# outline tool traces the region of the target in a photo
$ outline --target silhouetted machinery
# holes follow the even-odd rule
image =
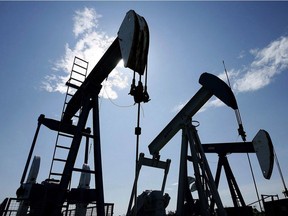
[[[66,93],[71,98],[65,102],[61,120],[59,121],[47,118],[42,114],[38,120],[38,125],[21,180],[21,185],[17,192],[18,198],[22,200],[16,215],[47,216],[70,215],[84,215],[89,212],[91,214],[101,216],[113,214],[113,205],[104,203],[104,197],[102,171],[100,137],[98,103],[98,95],[101,89],[101,83],[105,80],[121,59],[124,61],[124,66],[134,70],[134,77],[130,94],[134,97],[135,103],[148,102],[149,98],[146,84],[144,88],[140,78],[145,73],[149,44],[149,30],[145,19],[137,14],[131,9],[126,15],[119,29],[118,35],[111,45],[90,73],[87,78],[81,80],[82,74],[77,71],[71,71],[77,74],[77,78],[73,77],[67,83],[68,87],[75,89]],[[57,141],[48,180],[47,179],[40,184],[35,182],[37,176],[40,160],[35,158],[32,164],[32,168],[27,181],[25,182],[27,170],[28,170],[41,124],[58,133],[57,140],[64,138],[70,139],[70,144],[66,146]],[[87,153],[85,157],[83,168],[75,168],[75,163],[82,139],[86,138],[89,144],[89,139],[93,139],[94,155],[94,170],[90,170],[90,168],[87,164]],[[72,172],[80,172],[81,176],[78,188],[70,188]],[[85,61],[78,59],[73,64],[80,70],[84,69],[85,73],[87,72],[88,63],[84,66]],[[90,128],[85,128],[90,111],[92,111],[92,119],[93,123],[92,134]],[[56,153],[59,149],[68,151],[66,158],[59,158]],[[95,174],[95,190],[89,187],[91,174]],[[10,204],[5,200],[1,206],[2,214],[6,215],[6,206]],[[135,83],[135,73],[139,74],[139,81],[137,87]],[[72,213],[69,207],[72,204],[76,204],[76,208]],[[88,204],[94,204],[94,208],[90,210]],[[57,162],[62,164],[62,169],[59,169],[59,165],[55,165]],[[97,209],[96,213],[91,211]],[[88,146],[86,146],[86,153]]]
[[[241,194],[226,157],[226,153],[247,153],[256,152],[261,166],[264,177],[268,179],[270,178],[273,166],[273,146],[269,135],[265,130],[260,130],[255,137],[252,142],[213,144],[201,144],[196,128],[193,124],[192,118],[210,98],[214,95],[228,106],[237,111],[238,107],[235,97],[229,86],[217,77],[208,73],[203,73],[198,81],[202,86],[199,90],[183,108],[168,124],[149,145],[149,151],[153,157],[150,162],[155,168],[160,160],[160,152],[175,134],[181,130],[182,134],[178,188],[176,215],[200,215],[205,216],[216,215],[227,215],[227,210],[232,213],[228,215],[252,215],[252,207],[247,207]],[[222,202],[217,190],[222,166],[224,167],[233,201],[236,210],[224,209]],[[205,153],[218,153],[219,157],[218,167],[215,180],[214,180],[206,158]],[[194,177],[188,176],[188,162],[192,162],[192,166],[194,171]],[[151,214],[151,210],[145,214],[139,205],[138,207],[140,215],[161,215],[163,214]],[[146,197],[143,194],[138,197],[140,203],[146,203],[142,200],[150,195],[146,193]],[[239,133],[246,135],[240,121],[239,126]],[[193,198],[191,190],[193,191],[197,190],[198,194],[198,199]],[[135,207],[131,211],[131,205],[129,205],[128,212],[135,211]],[[165,203],[165,199],[162,198],[163,194],[158,199]],[[159,212],[159,206],[166,207],[162,204],[155,208]],[[192,190],[189,186],[193,184]],[[217,212],[214,207],[216,203]]]
[[[49,216],[72,215],[78,216],[91,215],[103,216],[113,215],[113,204],[105,203],[102,173],[98,102],[98,96],[103,81],[116,66],[120,60],[124,59],[124,66],[134,70],[134,76],[131,87],[130,93],[134,98],[135,103],[148,102],[149,98],[147,90],[147,85],[143,86],[141,78],[147,68],[147,61],[149,42],[149,31],[145,19],[131,10],[126,15],[118,32],[118,36],[86,78],[81,80],[71,76],[67,84],[68,88],[65,100],[61,121],[47,118],[43,115],[39,117],[38,124],[20,183],[20,187],[17,191],[17,199],[5,199],[0,208],[0,215],[35,216]],[[152,158],[148,158],[142,153],[137,157],[135,179],[127,212],[127,216],[139,215],[144,216],[166,216],[166,208],[170,201],[170,196],[165,191],[165,185],[170,166],[171,160],[160,161],[160,152],[175,134],[182,131],[176,215],[181,216],[244,215],[252,215],[252,209],[246,205],[226,156],[229,153],[256,153],[264,176],[267,180],[271,176],[274,158],[272,142],[268,133],[261,129],[251,142],[247,142],[234,94],[227,84],[214,75],[204,72],[200,77],[199,82],[202,86],[199,90],[148,146]],[[244,142],[232,143],[202,144],[198,135],[193,117],[213,95],[235,111],[239,125],[238,131]],[[40,129],[41,125],[57,132],[57,137],[49,177],[41,183],[36,182],[40,164],[40,157],[34,156],[33,162],[30,164]],[[161,190],[147,190],[137,196],[137,183],[142,166],[146,166],[165,170]],[[222,166],[224,168],[234,207],[229,209],[224,208],[217,189],[219,184]],[[219,157],[215,181],[204,153],[217,153]],[[85,154],[82,168],[75,167],[76,158],[83,138],[86,138],[85,149]],[[94,147],[93,156],[94,162],[92,171],[88,163],[88,143],[92,138]],[[87,73],[88,63],[76,57],[73,66]],[[71,188],[72,172],[81,173],[78,188]],[[92,130],[86,126],[90,111],[92,111]],[[57,153],[59,149],[67,151],[67,156],[61,159]],[[90,188],[91,175],[94,175],[95,183],[95,188]],[[137,87],[135,81],[135,71],[140,76]],[[194,176],[188,176],[188,168],[193,168]],[[135,130],[136,135],[140,134],[141,129],[137,126]],[[76,73],[78,77],[83,75],[72,68],[72,73]],[[195,190],[198,194],[197,199],[191,195]],[[65,138],[69,140],[65,146],[61,140]],[[56,163],[62,163],[61,170]],[[28,166],[30,167],[30,171],[27,177]],[[69,87],[75,90],[69,92]],[[17,205],[13,207],[15,200]]]

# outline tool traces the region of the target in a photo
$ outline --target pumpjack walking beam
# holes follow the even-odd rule
[[[204,215],[209,215],[212,211],[209,207],[208,202],[212,200],[217,204],[219,214],[222,215],[227,215],[226,214],[221,201],[214,181],[207,161],[195,128],[191,122],[193,117],[210,98],[214,95],[217,97],[228,106],[235,110],[238,110],[238,106],[234,95],[228,85],[217,77],[208,73],[203,73],[200,77],[199,82],[202,86],[200,89],[182,109],[167,125],[150,144],[149,147],[150,154],[155,158],[159,158],[160,151],[179,130],[182,130],[182,142],[180,162],[179,179],[178,186],[177,215],[183,215],[184,203],[185,200],[193,200],[192,196],[189,190],[187,171],[187,160],[189,157],[193,164],[195,174],[197,190],[199,194],[201,213]],[[191,156],[187,156],[188,150],[188,143],[190,144]],[[190,202],[193,208],[194,203]]]
[[[192,118],[210,98],[214,95],[227,105],[233,109],[238,109],[238,106],[235,97],[233,93],[226,83],[214,75],[207,73],[203,73],[200,77],[199,82],[202,86],[194,96],[190,100],[168,124],[150,144],[149,147],[150,154],[156,157],[160,151],[170,140],[184,125],[188,118],[192,119]]]

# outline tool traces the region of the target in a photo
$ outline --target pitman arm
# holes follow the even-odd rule
[[[223,81],[214,75],[207,73],[203,73],[200,77],[199,82],[202,86],[200,89],[191,99],[168,124],[151,143],[148,147],[151,155],[158,157],[160,151],[179,130],[183,127],[187,120],[191,119],[210,98],[214,95],[227,105],[233,109],[238,109],[237,103],[234,95],[232,91],[228,85]]]

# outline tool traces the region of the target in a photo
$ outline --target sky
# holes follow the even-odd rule
[[[161,131],[185,104],[202,86],[198,83],[200,75],[204,72],[212,73],[227,82],[222,62],[224,60],[229,75],[231,86],[237,100],[248,141],[251,141],[260,129],[264,129],[270,134],[285,180],[288,178],[287,159],[288,149],[286,141],[288,97],[288,22],[288,2],[191,2],[155,1],[143,2],[118,1],[56,2],[4,2],[0,1],[0,25],[1,29],[0,56],[1,67],[0,78],[1,105],[0,128],[0,160],[1,186],[0,201],[7,197],[15,197],[36,128],[39,115],[44,113],[46,117],[59,120],[64,102],[66,88],[64,84],[69,76],[75,55],[89,62],[89,71],[91,70],[115,38],[126,13],[132,9],[145,18],[149,26],[150,38],[148,61],[148,92],[152,101],[141,105],[141,125],[140,150],[149,158],[148,145]],[[102,84],[99,100],[102,156],[105,197],[106,202],[115,203],[114,212],[116,216],[126,213],[134,179],[136,138],[134,134],[137,117],[137,110],[132,97],[128,95],[133,73],[120,62],[116,68]],[[238,126],[234,112],[213,97],[192,119],[201,122],[197,129],[202,143],[241,142],[237,130]],[[165,147],[160,153],[162,160],[172,159],[165,192],[170,194],[171,200],[167,210],[175,210],[180,153],[181,133],[178,133]],[[257,198],[246,154],[230,154],[228,159],[241,191],[247,204],[254,202]],[[34,155],[41,155],[41,165],[37,183],[45,180],[48,176],[56,134],[42,126]],[[256,180],[259,194],[277,194],[282,198],[283,185],[276,165],[270,180],[264,179],[255,154],[250,154],[253,170]],[[148,189],[160,189],[163,176],[162,171],[144,167],[140,174],[138,193]],[[219,189],[224,206],[232,206],[227,183],[222,174]],[[215,174],[218,159],[217,155],[206,155],[211,171]],[[77,186],[77,175],[73,183]],[[79,158],[85,153],[79,151]],[[192,165],[189,172],[193,174]]]

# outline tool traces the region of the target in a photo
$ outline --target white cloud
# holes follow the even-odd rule
[[[213,98],[215,99],[212,99],[205,104],[204,105],[199,111],[200,112],[202,112],[211,107],[221,107],[225,105],[222,101],[217,98]]]
[[[115,70],[114,70],[110,73],[109,78],[109,80],[103,82],[102,85],[103,86],[101,90],[100,95],[101,96],[104,98],[116,99],[118,97],[116,91],[113,90],[114,86],[115,87],[119,89],[123,89],[127,87],[128,85],[128,76],[124,76],[124,74],[119,71]]]
[[[276,75],[277,75],[288,69],[288,36],[282,37],[270,43],[269,45],[262,49],[256,49],[250,50],[250,54],[254,55],[254,60],[249,67],[241,71],[242,76],[238,76],[236,81],[233,87],[237,92],[242,92],[255,91],[260,89],[268,85],[272,82]]]
[[[269,85],[274,80],[276,76],[288,70],[288,36],[284,37],[284,36],[273,41],[265,47],[261,49],[258,48],[250,50],[250,54],[254,56],[254,60],[249,65],[244,67],[240,69],[233,69],[229,70],[228,75],[234,94],[243,93],[252,91],[256,91]],[[203,111],[210,107],[216,107],[223,106],[223,103],[217,99],[208,102],[200,111]],[[225,72],[222,73],[217,76],[223,80],[227,83],[227,80]]]
[[[93,31],[94,28],[98,26],[98,19],[102,17],[101,15],[97,14],[95,10],[92,8],[86,8],[85,6],[84,10],[81,11],[81,10],[76,11],[75,14],[76,14],[73,19],[74,23],[74,26],[73,31],[76,37],[83,33]]]
[[[222,101],[217,98],[215,98],[210,100],[198,111],[201,112],[202,112],[211,107],[220,107],[225,105]],[[182,102],[175,106],[172,110],[172,112],[179,112],[188,102],[188,100],[186,101],[182,103]]]
[[[245,51],[243,49],[239,54],[237,58],[239,59],[243,59],[245,56]]]
[[[173,107],[172,112],[178,112],[186,105],[189,100],[185,100],[187,101],[182,102],[181,101],[178,105],[174,106],[174,109]]]
[[[224,72],[218,75],[218,79],[219,78],[228,84],[228,82],[227,77],[228,74],[228,76],[230,84],[234,85],[232,84],[238,81],[237,80],[239,79],[239,77],[243,71],[243,68],[242,70],[230,69],[231,70],[227,71],[227,74]]]
[[[55,92],[66,93],[66,83],[70,76],[72,66],[75,55],[76,56],[89,62],[88,74],[89,73],[112,43],[115,37],[110,37],[104,32],[99,31],[98,27],[99,25],[99,20],[102,16],[97,13],[93,8],[85,8],[82,10],[75,11],[74,22],[74,26],[73,31],[77,39],[74,46],[67,43],[65,46],[65,53],[53,66],[54,74],[45,77],[45,81],[43,81],[42,86],[44,89],[50,92]],[[118,95],[114,88],[121,89],[128,87],[128,75],[124,74],[116,67],[110,74],[108,79],[102,83],[103,87],[99,95],[105,98],[116,99]]]

